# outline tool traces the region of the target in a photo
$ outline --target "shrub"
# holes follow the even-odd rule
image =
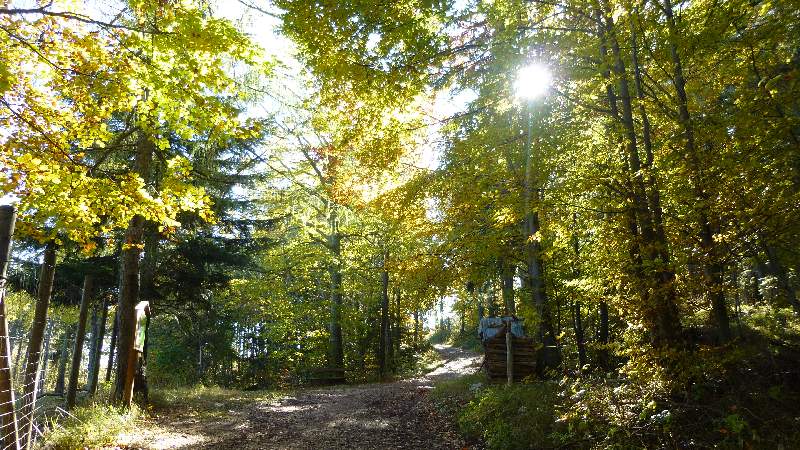
[[[458,420],[460,428],[469,437],[482,439],[490,449],[523,449],[552,447],[558,444],[558,439],[555,407],[557,387],[547,381],[528,385],[495,386],[479,391],[476,396],[464,409]]]

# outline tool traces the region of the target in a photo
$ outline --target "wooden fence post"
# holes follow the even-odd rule
[[[10,369],[11,355],[6,312],[5,297],[6,278],[8,263],[10,259],[11,243],[15,222],[15,212],[12,206],[2,205],[0,209],[0,417],[2,424],[0,431],[2,435],[1,442],[4,450],[9,449],[19,450],[19,445],[14,394]]]

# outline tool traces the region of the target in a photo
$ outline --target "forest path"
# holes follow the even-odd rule
[[[220,400],[213,405],[224,414],[192,414],[182,409],[158,418],[159,423],[149,436],[137,436],[142,448],[163,449],[377,449],[460,449],[466,446],[448,420],[438,416],[426,395],[436,381],[455,378],[478,371],[481,356],[471,352],[443,345],[435,345],[444,362],[440,366],[423,377],[386,383],[376,383],[303,390],[276,399],[258,400],[233,399],[229,402]]]

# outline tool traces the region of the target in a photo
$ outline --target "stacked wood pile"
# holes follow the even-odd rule
[[[487,372],[488,376],[491,380],[507,380],[507,365],[506,334],[505,329],[493,337],[483,341],[483,345],[485,353],[484,367]],[[536,351],[533,338],[513,336],[512,341],[513,367],[513,376],[515,381],[521,381],[522,379],[535,373],[536,363]]]

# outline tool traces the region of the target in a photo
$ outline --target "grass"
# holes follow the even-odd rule
[[[135,406],[128,410],[121,409],[111,405],[96,403],[85,406],[81,406],[68,413],[64,412],[49,419],[44,437],[38,444],[41,449],[66,450],[85,448],[92,448],[111,447],[115,446],[120,435],[134,432],[143,412]]]
[[[226,415],[228,410],[240,408],[255,402],[268,401],[274,400],[288,394],[288,391],[251,391],[233,390],[215,386],[196,385],[187,387],[174,387],[163,389],[157,389],[151,394],[149,410],[159,412],[180,411],[182,415],[211,418]]]
[[[152,390],[147,408],[143,409],[135,405],[129,410],[115,407],[102,401],[107,395],[98,394],[96,402],[87,402],[68,412],[56,407],[49,411],[43,438],[38,443],[39,448],[49,450],[71,450],[83,448],[97,448],[114,447],[147,430],[153,422],[152,417],[157,415],[177,413],[181,415],[201,419],[215,419],[227,414],[229,410],[236,410],[254,402],[274,400],[288,393],[280,391],[245,391],[231,390],[218,387],[198,385],[189,387],[174,387]]]

